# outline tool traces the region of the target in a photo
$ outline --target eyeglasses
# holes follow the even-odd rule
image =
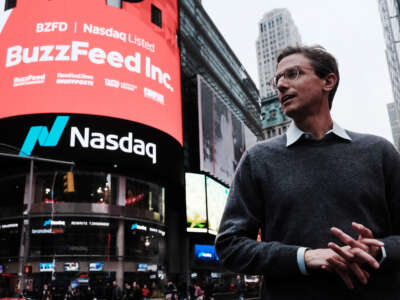
[[[302,68],[304,69],[308,69],[313,70],[313,68],[309,67],[311,68],[304,67],[300,68],[300,66],[295,66],[287,69],[283,72],[274,76],[274,77],[270,79],[270,84],[273,88],[277,88],[278,83],[279,81],[282,77],[287,80],[294,81],[298,79],[300,74],[303,73]]]

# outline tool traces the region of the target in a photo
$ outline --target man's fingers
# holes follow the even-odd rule
[[[365,238],[373,238],[373,234],[372,231],[363,225],[355,222],[352,222],[352,225],[353,229]]]
[[[374,257],[369,254],[361,249],[357,248],[352,248],[351,251],[357,258],[356,260],[361,263],[368,263],[372,267],[376,269],[380,268],[379,267],[379,264]]]
[[[374,239],[366,238],[362,238],[361,241],[362,243],[367,245],[369,246],[373,246],[380,247],[384,246],[384,243],[378,240]]]
[[[355,256],[352,252],[351,253],[348,247],[347,249],[342,247],[341,247],[336,244],[332,242],[330,242],[329,244],[328,242],[328,247],[337,253],[337,254],[346,259],[349,260],[353,259]]]
[[[342,271],[347,271],[348,269],[348,268],[347,264],[343,262],[339,256],[337,256],[333,257],[327,258],[327,263],[328,261],[329,265],[328,267],[335,269],[335,270],[338,269]]]
[[[363,271],[359,266],[359,265],[355,263],[351,263],[350,265],[349,263],[349,268],[351,269],[353,273],[358,279],[362,284],[366,285],[368,282],[368,278]]]
[[[352,248],[356,248],[355,247],[363,249],[364,251],[368,251],[368,246],[365,245],[355,240],[350,236],[345,233],[341,230],[335,227],[332,227],[331,230],[332,233],[344,243],[352,247]]]

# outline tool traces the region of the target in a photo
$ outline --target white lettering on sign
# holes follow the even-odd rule
[[[94,24],[86,24],[86,22],[83,26],[83,32],[97,35],[110,37],[115,39],[119,39],[125,42],[127,41],[127,34],[123,32],[119,32],[119,31],[114,29],[111,27],[107,28],[93,25]]]
[[[71,45],[49,45],[35,46],[31,48],[24,48],[20,45],[16,45],[8,48],[7,52],[5,65],[7,68],[16,66],[22,63],[26,64],[35,63],[57,61],[65,61],[78,62],[82,56],[87,58],[92,64],[107,64],[114,68],[124,68],[130,72],[141,74],[141,55],[138,51],[133,55],[129,55],[125,56],[117,51],[113,51],[107,52],[100,48],[89,48],[89,43],[81,41],[72,41]],[[163,71],[160,67],[153,65],[150,58],[146,56],[145,61],[145,76],[159,83],[172,92],[175,91],[170,84],[171,77],[169,73]],[[153,92],[154,100],[164,102],[159,96],[155,97]]]
[[[57,31],[63,32],[67,30],[68,28],[68,27],[67,23],[63,22],[45,22],[43,23],[37,23],[36,26],[36,31],[37,33],[46,32],[53,32],[59,30]]]
[[[154,165],[157,161],[157,151],[156,144],[152,143],[147,143],[140,139],[133,139],[133,133],[129,132],[127,136],[120,137],[115,134],[111,134],[105,135],[99,132],[90,132],[90,128],[86,127],[85,126],[83,134],[80,132],[79,128],[75,127],[71,127],[70,142],[70,147],[75,147],[79,143],[81,147],[86,148],[100,149],[104,149],[112,151],[120,150],[126,153],[133,153],[137,155],[149,157]]]
[[[11,223],[9,224],[2,224],[1,227],[2,229],[17,228],[19,227],[18,223]]]

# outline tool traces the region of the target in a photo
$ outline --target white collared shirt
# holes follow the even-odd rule
[[[304,132],[296,126],[296,124],[292,121],[286,133],[287,140],[286,145],[288,147],[292,145],[299,140],[302,135],[309,135],[311,134],[307,133]],[[350,136],[348,135],[346,131],[335,122],[333,120],[333,128],[324,134],[326,135],[330,133],[332,133],[336,135],[337,136],[350,141],[352,140]]]

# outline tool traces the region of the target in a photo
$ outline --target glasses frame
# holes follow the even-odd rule
[[[269,80],[272,87],[276,89],[280,79],[283,78],[290,81],[296,81],[300,76],[300,74],[304,73],[303,69],[315,70],[311,67],[302,67],[298,65],[291,67],[278,74],[274,76]],[[293,71],[295,71],[291,74],[289,73]]]

